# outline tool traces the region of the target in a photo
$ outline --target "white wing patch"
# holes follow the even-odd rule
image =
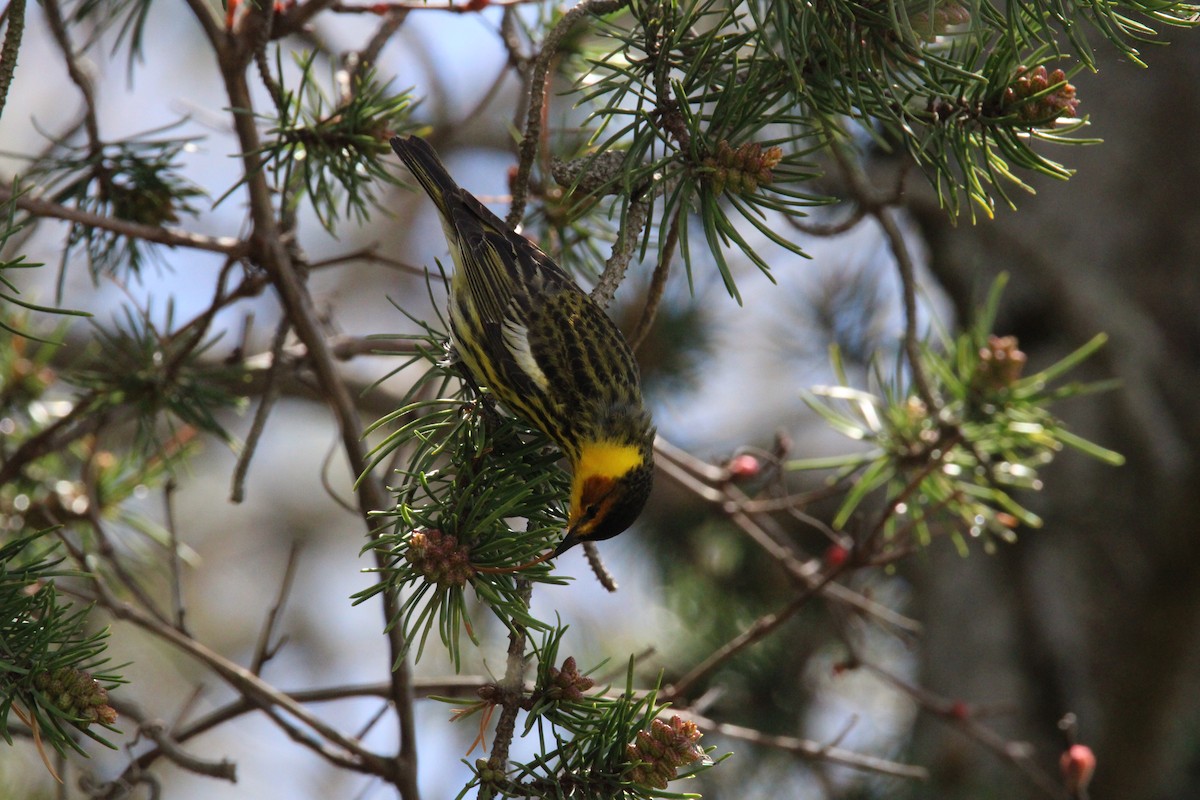
[[[527,328],[509,316],[502,325],[502,336],[506,347],[522,371],[544,390],[548,389],[549,381],[537,362],[531,350]]]

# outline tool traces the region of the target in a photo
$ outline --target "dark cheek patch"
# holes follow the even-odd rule
[[[582,489],[580,507],[583,523],[580,527],[581,531],[577,534],[582,538],[587,538],[591,530],[599,519],[603,518],[612,502],[611,491],[614,483],[611,479],[599,476],[593,476],[585,481]],[[593,506],[597,508],[589,514],[588,509]]]

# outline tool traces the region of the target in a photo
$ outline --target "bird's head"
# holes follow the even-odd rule
[[[603,441],[584,443],[572,465],[573,475],[567,534],[554,553],[555,557],[580,542],[609,539],[625,531],[641,513],[651,490],[653,474],[652,430],[648,430],[641,440],[631,442]]]

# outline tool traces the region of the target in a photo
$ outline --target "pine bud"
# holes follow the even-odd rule
[[[669,723],[656,719],[652,721],[650,728],[638,732],[635,743],[627,745],[626,758],[631,767],[629,777],[634,783],[651,788],[665,789],[669,781],[676,777],[678,768],[705,758],[704,750],[697,744],[702,735],[694,723],[673,715]]]
[[[945,34],[952,28],[969,23],[971,19],[970,11],[964,6],[954,0],[935,6],[932,17],[924,10],[913,14],[910,18],[911,25],[915,33],[930,43],[935,41],[938,35]]]
[[[561,669],[550,667],[548,673],[548,681],[546,689],[546,696],[551,699],[577,702],[583,700],[585,692],[591,689],[594,685],[594,680],[579,673],[574,657],[568,657],[564,661]]]
[[[996,390],[1008,387],[1020,379],[1027,360],[1026,355],[1018,349],[1017,337],[1009,336],[1001,337],[990,335],[986,347],[979,349],[979,361],[976,367],[975,384],[983,388]]]
[[[1066,74],[1060,68],[1048,72],[1043,64],[1031,70],[1025,67],[1019,67],[1013,81],[1005,90],[1003,96],[1003,108],[1006,113],[1015,112],[1021,121],[1041,124],[1052,122],[1060,117],[1073,118],[1077,116],[1078,101],[1075,86],[1066,82]],[[1039,97],[1034,97],[1052,86],[1059,87]]]
[[[108,703],[108,691],[88,672],[69,667],[61,667],[51,672],[43,672],[34,676],[33,685],[47,697],[61,711],[80,720],[79,724],[84,727],[95,721],[111,726],[119,715]]]
[[[470,562],[470,551],[467,545],[459,543],[456,537],[435,529],[430,530],[414,531],[410,536],[408,546],[404,554],[405,560],[429,582],[444,588],[464,586],[476,573]]]
[[[716,151],[702,162],[707,171],[707,179],[714,193],[719,194],[727,190],[737,194],[752,194],[760,187],[773,182],[772,169],[778,165],[784,156],[781,147],[773,146],[764,150],[761,144],[753,142],[744,143],[734,150],[725,139],[717,143]]]

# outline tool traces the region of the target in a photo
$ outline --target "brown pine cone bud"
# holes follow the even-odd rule
[[[459,543],[456,537],[435,529],[415,531],[411,534],[404,556],[405,560],[417,570],[429,582],[444,588],[464,586],[476,573],[470,562],[470,551],[467,545]]]
[[[1017,348],[1017,338],[1012,336],[1000,337],[991,334],[988,339],[987,346],[980,349],[979,354],[980,359],[976,368],[975,384],[983,388],[996,390],[1008,387],[1020,379],[1027,359],[1025,354]]]
[[[702,734],[694,723],[673,715],[669,723],[657,719],[653,720],[650,728],[639,731],[633,744],[627,745],[626,758],[631,767],[629,777],[634,783],[657,789],[665,789],[669,781],[676,777],[678,768],[706,757],[698,742]]]
[[[549,678],[546,689],[546,696],[551,699],[578,702],[584,698],[584,693],[594,686],[594,680],[579,673],[574,657],[568,657],[564,661],[561,669],[550,667],[548,673]]]
[[[46,695],[57,708],[66,714],[81,720],[79,724],[84,727],[93,722],[113,724],[119,715],[108,703],[108,691],[88,672],[69,667],[60,667],[52,672],[41,672],[33,678],[34,687]]]
[[[763,150],[761,144],[753,142],[743,143],[735,151],[726,140],[720,140],[713,155],[703,159],[703,166],[708,170],[706,177],[714,193],[719,194],[727,190],[739,194],[750,194],[757,191],[759,187],[773,182],[772,169],[778,165],[783,157],[783,150],[776,145]]]
[[[1075,118],[1079,102],[1074,85],[1066,82],[1066,74],[1060,68],[1049,72],[1043,64],[1031,70],[1025,67],[1018,68],[1012,83],[1004,90],[1003,107],[1006,113],[1015,112],[1020,120],[1024,122],[1044,124],[1062,117]],[[1036,97],[1051,86],[1058,86],[1052,92]]]

